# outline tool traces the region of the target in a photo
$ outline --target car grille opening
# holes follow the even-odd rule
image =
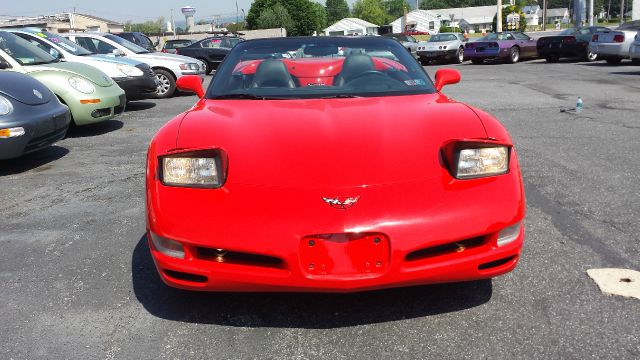
[[[111,115],[111,109],[109,108],[102,108],[104,109],[100,109],[94,110],[91,114],[91,116],[94,118],[98,118]]]
[[[482,264],[477,268],[480,270],[486,270],[502,266],[509,263],[517,257],[518,256],[514,255],[509,257]]]
[[[206,283],[207,281],[208,280],[206,276],[199,275],[181,272],[170,270],[164,270],[165,275],[171,278],[178,280],[190,282],[201,283]]]
[[[457,253],[482,246],[485,242],[485,236],[473,238],[425,248],[412,252],[406,255],[405,260],[409,262],[431,258],[449,254]]]
[[[218,262],[262,267],[280,269],[284,269],[285,267],[284,262],[279,258],[265,255],[233,251],[216,249],[201,247],[196,247],[196,257],[201,260],[214,261]]]

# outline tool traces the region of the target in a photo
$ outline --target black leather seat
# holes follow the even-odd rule
[[[370,56],[365,54],[354,54],[348,56],[345,58],[341,72],[335,77],[334,82],[334,86],[342,86],[363,73],[369,71],[374,71],[375,67],[373,62]]]
[[[284,63],[278,60],[268,59],[263,61],[258,65],[251,87],[258,88],[295,88],[296,86],[292,77],[289,73]]]

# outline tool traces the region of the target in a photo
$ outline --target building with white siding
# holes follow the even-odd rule
[[[323,30],[326,36],[353,35],[378,35],[378,30],[379,26],[368,22],[364,20],[356,18],[345,18],[335,23]]]

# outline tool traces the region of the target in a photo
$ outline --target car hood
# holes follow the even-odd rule
[[[197,63],[197,61],[190,57],[174,54],[158,52],[153,52],[155,53],[139,54],[157,60],[172,61],[180,63]]]
[[[112,55],[97,54],[96,54],[86,56],[94,61],[98,61],[107,63],[120,64],[124,64],[132,66],[137,66],[143,62],[134,59],[123,57],[115,57]]]
[[[467,105],[451,101],[440,94],[421,95],[347,99],[273,100],[202,100],[194,110],[186,114],[181,124],[176,145],[180,149],[194,149],[221,148],[227,154],[229,167],[227,182],[292,187],[356,187],[432,178],[442,173],[441,146],[451,139],[479,139],[487,136],[481,121]]]
[[[47,103],[50,101],[53,95],[49,89],[40,82],[30,77],[20,73],[12,72],[2,72],[0,75],[0,94],[11,98],[19,102],[29,105],[39,105]]]
[[[111,86],[113,82],[110,77],[100,70],[92,66],[85,64],[73,62],[60,62],[56,63],[26,66],[24,68],[27,73],[32,73],[42,71],[47,71],[66,72],[70,76],[77,76],[82,77],[101,87],[106,87]]]
[[[442,46],[443,47],[448,47],[448,46],[453,44],[457,42],[455,41],[446,41],[442,42],[427,42],[420,46],[425,46],[426,50],[434,50],[438,49]]]

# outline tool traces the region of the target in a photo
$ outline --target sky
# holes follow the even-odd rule
[[[76,12],[89,14],[121,22],[129,20],[136,22],[142,22],[150,20],[155,20],[160,16],[164,16],[168,21],[173,7],[174,19],[178,20],[183,18],[179,8],[189,5],[196,8],[195,20],[210,19],[212,15],[220,14],[224,17],[236,17],[236,0],[230,0],[106,0],[34,0],[22,1],[0,0],[0,16],[6,15],[17,16],[29,16],[46,15],[64,12],[71,12],[75,6]],[[237,0],[238,8],[248,11],[253,0]],[[314,0],[323,4],[326,0]],[[351,4],[356,0],[346,0]]]

